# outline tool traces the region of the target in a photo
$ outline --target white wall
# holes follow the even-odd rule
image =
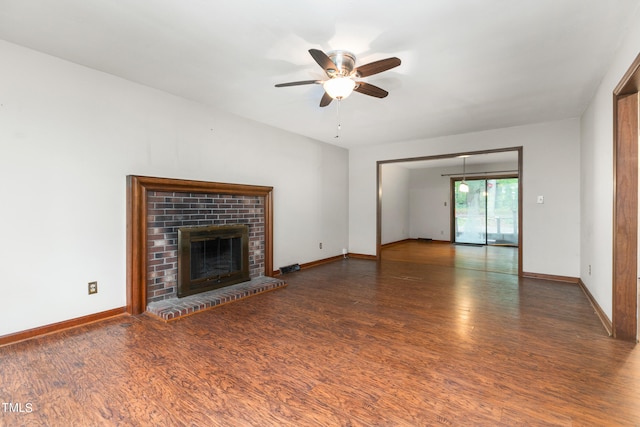
[[[386,164],[382,166],[382,202],[381,209],[382,213],[381,218],[381,244],[391,243],[404,240],[409,238],[409,230],[410,226],[409,215],[410,204],[409,199],[409,180],[410,172],[407,168],[393,164]]]
[[[349,150],[349,248],[352,253],[375,255],[376,226],[376,162],[382,160],[400,159],[519,146],[523,146],[523,175],[521,179],[523,187],[523,271],[533,273],[577,277],[580,270],[580,169],[580,119],[571,119],[561,121],[414,141],[393,143]],[[541,205],[535,202],[538,195],[545,196],[545,203]]]
[[[303,263],[341,254],[348,241],[348,154],[346,150],[281,131],[143,86],[4,42],[0,42],[0,147],[0,178],[3,200],[0,219],[4,244],[0,245],[0,291],[3,308],[0,312],[0,335],[7,334],[124,306],[126,301],[125,230],[126,175],[130,174],[246,184],[274,186],[274,268],[296,262]],[[98,280],[99,294],[87,296],[87,282]],[[241,164],[229,161],[226,156],[246,156]]]
[[[640,51],[640,14],[636,14],[630,31],[614,58],[591,102],[582,117],[581,124],[582,139],[581,144],[581,189],[581,254],[580,277],[605,313],[612,319],[612,292],[613,188],[613,91]],[[588,273],[591,264],[591,274]]]
[[[449,241],[450,237],[450,177],[441,175],[445,173],[454,173],[461,170],[462,162],[460,168],[454,171],[450,168],[432,168],[411,170],[410,177],[410,238],[426,238]]]

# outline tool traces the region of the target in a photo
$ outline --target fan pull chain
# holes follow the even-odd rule
[[[340,121],[340,110],[341,100],[339,97],[337,100],[337,107],[336,109],[337,113],[336,118],[337,124],[336,135],[335,137],[336,139],[340,137],[341,124]]]

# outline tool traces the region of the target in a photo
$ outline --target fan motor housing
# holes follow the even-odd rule
[[[327,55],[331,60],[337,66],[336,75],[347,76],[351,74],[355,67],[356,58],[355,54],[347,51],[341,50],[327,51]]]

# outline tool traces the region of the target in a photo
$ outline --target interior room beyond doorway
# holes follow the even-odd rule
[[[378,197],[377,220],[377,237],[376,257],[381,261],[383,245],[410,240],[415,240],[454,243],[456,232],[451,214],[455,203],[454,187],[450,184],[467,176],[515,177],[519,183],[515,186],[513,218],[509,218],[513,223],[512,228],[517,231],[517,242],[512,244],[511,253],[515,253],[515,264],[516,274],[522,275],[522,220],[521,209],[523,184],[522,179],[522,147],[517,147],[499,149],[383,161],[378,161],[377,191]],[[463,257],[465,252],[462,250],[458,252],[457,258]]]

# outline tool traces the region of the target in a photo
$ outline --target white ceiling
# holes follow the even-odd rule
[[[397,0],[393,2],[368,0],[217,0],[0,0],[0,38],[5,40],[222,109],[285,130],[345,147],[424,138],[498,128],[579,116],[587,105],[638,9],[639,0]],[[309,48],[350,50],[357,55],[357,65],[393,56],[402,58],[402,66],[362,80],[389,90],[388,98],[378,99],[356,93],[341,103],[341,138],[336,139],[336,102],[325,108],[318,107],[323,92],[320,85],[274,88],[275,83],[323,78],[323,72],[307,52]]]

